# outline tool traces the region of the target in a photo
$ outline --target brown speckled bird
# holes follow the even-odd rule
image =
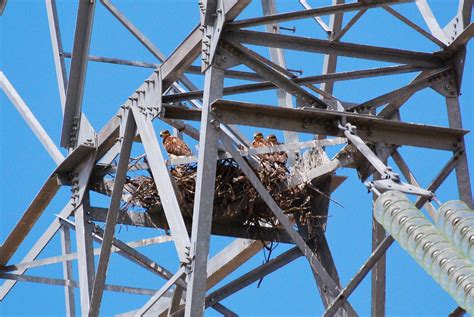
[[[286,164],[286,162],[288,158],[288,156],[286,152],[281,151],[279,152],[273,153],[273,155],[271,155],[270,160],[271,161],[282,164]],[[283,144],[278,141],[276,136],[274,134],[270,134],[269,136],[268,134],[267,140],[270,144],[271,145],[278,145]]]
[[[251,145],[251,147],[256,148],[262,147],[266,147],[271,145],[269,141],[266,140],[261,132],[255,132],[253,141]],[[256,156],[262,160],[266,160],[267,161],[269,160],[271,155],[269,154],[259,154]]]
[[[186,143],[182,140],[176,137],[172,136],[168,130],[164,130],[160,132],[160,135],[163,139],[163,145],[165,149],[171,158],[192,156],[192,153],[190,149]]]

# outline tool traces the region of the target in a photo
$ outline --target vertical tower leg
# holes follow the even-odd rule
[[[473,208],[473,201],[471,185],[469,172],[467,158],[465,151],[464,141],[462,141],[462,146],[465,152],[459,156],[458,162],[456,166],[456,173],[458,188],[460,199]],[[457,97],[447,97],[446,100],[448,115],[449,124],[451,128],[462,128],[462,120],[460,111],[459,98]]]
[[[339,276],[325,235],[325,229],[327,224],[327,220],[329,205],[329,200],[328,198],[331,193],[331,178],[330,176],[319,179],[318,184],[312,184],[327,196],[320,195],[312,204],[311,208],[314,218],[311,222],[309,230],[309,236],[315,237],[314,242],[310,245],[311,249],[317,256],[323,266],[339,288],[341,288]],[[328,293],[323,282],[318,274],[313,270],[311,270],[316,281],[317,286],[319,290],[324,307],[326,308],[334,301],[334,296]],[[350,316],[349,310],[339,309],[335,316]]]
[[[329,28],[331,28],[331,32],[329,36],[329,40],[334,40],[334,36],[342,29],[343,15],[345,14],[341,13],[337,13],[330,16]],[[322,74],[326,74],[333,73],[336,71],[337,58],[337,54],[327,54],[324,56],[324,60]],[[331,82],[326,82],[321,84],[320,89],[332,95],[334,87],[334,82],[330,81]],[[332,5],[344,4],[346,0],[333,0]]]
[[[294,107],[293,103],[292,96],[280,87],[277,91],[278,105],[281,107],[292,108]],[[286,63],[283,49],[270,47],[269,49],[272,62],[286,69]],[[265,15],[271,15],[277,13],[275,0],[262,0],[262,7]],[[298,133],[289,131],[283,131],[285,142],[294,143],[299,142]],[[267,32],[280,33],[278,24],[267,24],[266,27]],[[289,151],[288,154],[288,164],[292,167],[296,158],[296,151]]]
[[[371,307],[371,316],[376,317],[385,316],[385,303],[386,281],[386,254],[381,256],[381,257],[374,266],[372,270],[371,289],[371,298],[372,302]],[[385,238],[386,234],[384,229],[382,225],[378,223],[372,215],[372,250],[374,251],[380,244]],[[373,176],[374,180],[380,180],[380,174],[375,171]],[[374,193],[373,198],[374,202],[377,198],[377,197]]]
[[[211,65],[206,71],[201,122],[201,133],[199,145],[199,151],[197,175],[193,214],[190,257],[191,261],[188,276],[188,286],[186,296],[186,304],[185,315],[189,317],[198,317],[203,315],[207,275],[207,264],[209,249],[215,185],[216,163],[218,135],[218,126],[214,125],[214,119],[210,111],[210,106],[212,102],[222,96],[224,74],[224,70]]]
[[[87,189],[88,182],[95,162],[96,153],[94,152],[79,165],[73,174],[72,183],[72,204],[76,207],[74,214],[76,225],[76,245],[78,257],[78,263],[81,311],[81,316],[87,316],[88,314],[94,278],[94,264],[93,241],[92,233],[93,227],[88,210],[90,209],[90,202],[89,193]]]
[[[74,317],[75,315],[74,287],[71,285],[67,285],[64,287],[65,295],[66,316],[70,317]],[[71,253],[70,231],[68,227],[63,226],[61,229],[61,244],[62,254],[65,255]],[[72,261],[64,261],[63,264],[63,276],[66,281],[70,282],[73,280]]]
[[[126,117],[121,125],[121,150],[110,204],[107,215],[105,231],[103,237],[98,266],[93,287],[89,316],[98,316],[104,288],[108,266],[111,254],[111,249],[114,236],[116,223],[120,208],[120,204],[126,179],[126,174],[128,170],[129,160],[136,129],[136,125],[134,119],[130,110],[124,114]]]
[[[89,311],[90,299],[92,292],[94,277],[94,265],[93,242],[92,231],[93,227],[90,222],[90,218],[87,213],[87,209],[89,204],[89,195],[86,193],[82,203],[75,212],[76,236],[78,259],[79,283],[80,290],[81,316],[87,316]]]
[[[56,5],[56,0],[45,0],[45,2],[48,18],[53,55],[54,60],[59,93],[62,113],[64,113],[64,108],[66,100],[67,75],[66,71],[66,67],[65,63],[64,58],[61,54],[63,51],[63,49],[60,30]]]

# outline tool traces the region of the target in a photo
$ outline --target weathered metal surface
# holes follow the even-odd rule
[[[66,314],[74,316],[73,287],[80,287],[82,314],[87,314],[92,301],[91,315],[97,315],[103,289],[153,296],[146,306],[129,314],[154,314],[199,316],[204,308],[210,306],[225,316],[237,315],[217,302],[304,254],[310,261],[327,314],[356,315],[346,300],[374,265],[382,270],[375,270],[372,309],[373,315],[383,316],[385,305],[383,293],[385,289],[382,257],[393,241],[377,228],[374,232],[374,253],[342,291],[329,245],[325,238],[326,216],[312,226],[304,227],[296,219],[289,223],[274,199],[253,174],[247,163],[259,171],[257,156],[282,151],[296,151],[309,147],[301,156],[310,163],[300,167],[301,158],[290,159],[291,186],[315,185],[327,195],[315,202],[316,216],[327,215],[330,194],[345,178],[332,174],[342,167],[356,167],[360,177],[365,180],[375,170],[385,174],[385,164],[378,164],[392,155],[410,184],[399,183],[400,188],[423,194],[416,202],[417,208],[426,205],[432,215],[435,210],[426,203],[431,194],[424,195],[409,167],[396,150],[403,145],[453,151],[452,157],[427,189],[435,191],[455,167],[460,197],[468,203],[473,203],[467,160],[458,99],[466,53],[466,44],[473,35],[472,0],[460,0],[456,14],[442,29],[426,0],[416,2],[428,29],[424,29],[394,9],[396,4],[413,2],[409,0],[382,0],[345,3],[341,0],[333,0],[332,5],[313,9],[304,0],[300,1],[306,10],[278,14],[273,0],[263,0],[264,15],[232,22],[251,1],[209,0],[200,2],[201,22],[167,58],[110,0],[99,1],[163,64],[154,64],[88,55],[95,1],[80,1],[72,54],[63,53],[55,0],[45,0],[46,4],[60,99],[64,113],[62,145],[75,148],[65,160],[19,98],[13,98],[56,162],[60,162],[0,249],[0,278],[7,279],[0,289],[0,301],[6,296],[18,280],[65,286]],[[261,227],[223,222],[209,210],[212,205],[215,160],[232,157],[216,140],[220,132],[230,151],[280,221],[277,227]],[[157,68],[130,96],[97,136],[81,110],[87,60],[153,68]],[[130,138],[144,144],[148,161],[133,171],[151,170],[164,202],[145,212],[118,211],[118,203],[131,197],[112,190],[113,180],[102,178],[109,173],[116,173],[115,186],[120,188],[129,166],[120,160],[119,167],[111,164],[117,155],[126,156],[127,149],[120,149],[121,123],[132,106],[142,135]],[[339,42],[366,12],[375,8],[386,11],[442,49],[438,52],[421,52],[361,44]],[[138,227],[171,228],[180,260],[185,264],[176,275],[134,249],[142,244],[127,244],[112,237],[115,225],[124,223]],[[358,104],[338,99],[333,90],[335,82],[421,71],[410,84]],[[401,122],[399,109],[414,93],[429,87],[447,97],[449,128]],[[132,262],[170,281],[160,291],[104,284],[108,257],[114,251]],[[54,196],[60,186],[72,186],[73,198],[19,264],[6,265]],[[152,119],[159,119],[200,142],[198,157],[180,158],[167,161],[161,154],[152,123]],[[191,164],[197,161],[199,169],[193,221],[182,216],[179,201],[168,173],[169,165]],[[262,248],[264,241],[296,242],[297,247],[204,297],[206,290],[222,280]],[[325,54],[322,74],[297,78],[285,65],[284,49]],[[212,104],[213,100],[224,95],[263,91],[278,88],[278,106],[291,106],[290,93],[297,96],[299,109],[259,105],[220,100]],[[288,138],[283,145],[252,149],[237,125],[285,130]],[[200,74],[200,67],[191,65],[201,54],[204,69],[219,72],[218,81],[226,77],[259,82],[237,86],[206,84],[202,91],[183,73]],[[279,30],[296,32],[296,28],[280,27],[278,23],[307,18],[314,20],[327,34],[327,40],[279,34]],[[341,72],[336,72],[338,57],[351,57],[393,63],[401,65]],[[62,262],[64,269],[64,280],[23,275],[29,268]],[[210,234],[240,237],[255,240],[237,240],[208,261],[208,242]],[[346,139],[321,140],[327,136],[346,136],[364,155],[343,149],[331,161],[326,156],[324,146],[345,143]],[[35,260],[63,224],[62,255]],[[111,210],[88,207],[88,191],[94,189],[112,197]],[[92,239],[103,244],[97,274],[93,289],[94,265]],[[70,253],[67,228],[76,228],[77,253]],[[213,69],[211,61],[220,67],[232,67],[242,62],[256,72]],[[270,47],[270,59],[246,47],[241,44]],[[318,141],[296,142],[296,133],[318,134]],[[347,123],[357,126],[357,140],[337,127]],[[72,281],[71,261],[78,259],[79,281]],[[376,189],[386,189],[393,185],[389,179],[373,183]],[[265,24],[267,33],[241,29]],[[68,85],[64,57],[72,57]],[[358,114],[351,111],[364,112],[385,106],[378,114]],[[90,221],[107,222],[105,232]],[[182,120],[202,121],[200,129]],[[186,109],[180,102],[189,100],[194,108]],[[229,54],[216,49],[219,45],[233,52]],[[348,12],[355,12],[347,22],[343,24]],[[329,25],[321,19],[322,15],[329,15]],[[74,211],[76,224],[67,219]],[[308,107],[311,103],[329,110]],[[0,13],[7,3],[0,0]],[[198,109],[204,96],[204,111]],[[173,284],[177,285],[173,292],[167,291]],[[299,224],[298,234],[291,227]],[[87,186],[91,172],[93,181]],[[317,157],[318,165],[310,164]]]
[[[358,127],[357,132],[364,140],[379,143],[399,145],[406,145],[446,150],[457,150],[459,141],[468,131],[464,130],[387,120],[381,119],[373,116],[318,109],[289,109],[270,106],[239,102],[219,100],[213,104],[213,111],[222,122],[275,129],[285,128],[285,130],[334,136],[343,136],[342,132],[337,127],[338,122],[344,119],[348,122]],[[197,121],[200,117],[200,111],[171,107],[165,107],[165,117]]]

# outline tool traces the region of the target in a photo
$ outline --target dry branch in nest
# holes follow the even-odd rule
[[[248,179],[240,169],[234,160],[230,159],[217,161],[213,221],[217,223],[262,226],[278,226],[278,222],[272,212],[258,194]],[[288,189],[287,182],[290,176],[287,168],[283,165],[262,161],[259,171],[255,171],[262,183],[280,207],[293,221],[297,220],[304,224],[309,214],[311,206],[311,200],[320,195],[313,187],[305,184]],[[139,176],[128,180],[125,187],[130,195],[129,204],[142,206],[155,218],[164,219],[163,215],[154,215],[150,213],[163,213],[159,196],[152,177]],[[196,164],[187,164],[172,168],[170,172],[176,185],[178,198],[183,216],[187,224],[191,223],[192,218],[197,168]]]

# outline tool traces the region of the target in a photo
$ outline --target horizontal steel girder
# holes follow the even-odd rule
[[[389,145],[404,145],[452,151],[457,149],[463,137],[468,131],[460,129],[456,129],[381,119],[374,116],[318,109],[286,109],[272,106],[230,101],[218,100],[212,104],[212,110],[217,118],[223,123],[251,126],[273,129],[280,129],[284,127],[286,131],[291,131],[344,137],[342,131],[337,128],[337,124],[344,119],[357,127],[357,132],[365,142],[383,143]],[[168,106],[164,106],[164,117],[168,118],[189,120],[196,121],[200,120],[200,110],[193,110]]]
[[[61,286],[71,286],[75,288],[79,288],[79,282],[71,280],[67,280],[54,278],[40,277],[27,275],[6,273],[0,272],[0,279],[11,280],[43,284]],[[107,284],[103,286],[105,290],[114,292],[118,292],[141,295],[150,296],[156,293],[156,290],[151,289],[131,287],[128,286],[114,285]]]
[[[378,76],[383,76],[406,73],[419,71],[424,69],[422,67],[406,65],[395,65],[397,66],[392,66],[362,70],[351,71],[310,76],[291,79],[294,83],[301,85],[324,83],[368,78]],[[223,91],[223,95],[231,95],[235,94],[255,92],[264,90],[277,89],[278,87],[270,81],[266,81],[264,82],[224,87]],[[202,97],[204,91],[200,90],[198,91],[194,91],[172,94],[163,96],[162,101],[166,103],[188,100],[197,99]]]
[[[381,0],[377,1],[361,1],[354,3],[341,4],[305,10],[269,15],[267,16],[235,21],[227,24],[227,27],[234,29],[248,27],[265,24],[272,24],[278,22],[282,22],[327,15],[338,13],[355,11],[365,9],[374,8],[386,5],[413,2],[414,0]]]
[[[226,32],[223,35],[225,40],[248,44],[282,48],[286,49],[319,53],[358,58],[376,60],[395,63],[400,63],[431,68],[438,68],[443,66],[449,57],[449,53],[442,52],[428,53],[397,49],[365,45],[351,43],[339,42],[303,37],[244,30]]]

